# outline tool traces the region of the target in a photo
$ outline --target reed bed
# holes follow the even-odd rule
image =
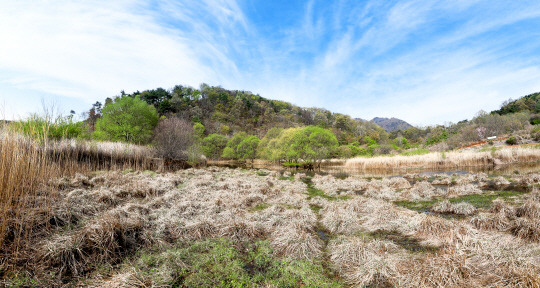
[[[518,147],[513,148],[503,149],[492,152],[479,152],[455,151],[443,153],[431,153],[422,155],[406,156],[399,155],[395,156],[387,156],[367,158],[361,157],[350,159],[345,162],[345,168],[367,169],[391,169],[414,168],[433,168],[437,169],[444,168],[469,167],[480,166],[491,166],[500,164],[534,162],[540,161],[540,151],[537,149],[533,149]]]
[[[51,208],[52,202],[57,200],[59,186],[53,187],[46,184],[52,180],[90,171],[114,169],[123,170],[127,169],[140,170],[152,169],[157,170],[162,169],[162,163],[152,157],[154,152],[149,148],[126,144],[105,142],[97,143],[71,140],[49,141],[45,139],[36,139],[28,137],[16,132],[2,129],[0,133],[0,253],[16,253],[22,246],[24,241],[30,237],[37,231],[43,231],[44,227],[54,224],[55,220],[51,218]]]

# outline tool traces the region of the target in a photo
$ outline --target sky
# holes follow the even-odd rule
[[[198,87],[202,83],[234,90],[247,90],[267,98],[288,101],[303,107],[319,107],[360,118],[396,117],[418,126],[441,124],[472,118],[479,110],[491,111],[499,108],[503,101],[540,91],[540,1],[473,0],[431,1],[426,0],[398,1],[327,0],[311,1],[184,0],[180,1],[98,0],[0,0],[0,118],[17,119],[52,105],[61,113],[88,111],[91,104],[119,94],[123,90],[128,93],[161,87],[169,89],[178,84]]]

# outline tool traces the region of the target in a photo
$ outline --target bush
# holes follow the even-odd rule
[[[113,102],[108,103],[101,111],[103,116],[96,122],[96,130],[94,134],[96,138],[105,140],[120,141],[138,143],[146,143],[152,139],[153,130],[158,123],[158,115],[154,106],[148,104],[137,96],[133,98],[128,96],[118,97]]]
[[[179,160],[188,160],[187,149],[193,144],[194,138],[194,132],[190,122],[177,118],[161,120],[155,130],[154,144],[158,152],[158,155],[166,159]]]
[[[512,136],[510,137],[506,140],[506,143],[509,145],[516,145],[517,143],[517,139],[513,136]]]
[[[531,131],[531,138],[535,140],[536,141],[540,141],[540,128],[536,128]]]
[[[224,148],[226,147],[227,143],[227,139],[225,136],[218,134],[211,134],[209,135],[203,139],[203,152],[206,157],[213,159],[218,159],[221,155]]]

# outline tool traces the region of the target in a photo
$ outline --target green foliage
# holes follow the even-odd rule
[[[87,128],[83,122],[77,122],[73,121],[73,115],[63,116],[60,115],[53,119],[50,115],[43,115],[33,114],[25,120],[12,123],[12,127],[18,131],[21,131],[25,134],[39,140],[50,139],[56,139],[56,140],[64,138],[88,138]]]
[[[224,148],[226,147],[227,143],[227,139],[225,136],[218,134],[211,134],[204,138],[202,142],[203,146],[202,145],[203,154],[207,157],[213,159],[218,159],[222,154]]]
[[[517,139],[513,136],[509,137],[506,141],[505,140],[506,144],[511,145],[516,145],[517,143]]]
[[[255,158],[258,145],[260,143],[260,139],[258,137],[254,136],[249,136],[245,138],[238,144],[237,149],[236,149],[238,157],[243,160],[251,159],[253,161]]]
[[[307,162],[317,161],[329,158],[338,146],[338,142],[332,131],[316,126],[309,126],[305,127],[292,128],[281,130],[274,130],[266,135],[261,142],[259,150],[259,154],[261,158],[274,161],[279,160],[288,160],[291,162],[297,162],[300,160]]]
[[[147,278],[152,280],[153,286],[162,287],[260,287],[266,286],[281,287],[342,287],[343,285],[325,275],[324,270],[319,260],[305,260],[275,259],[271,246],[268,241],[259,240],[249,243],[236,243],[227,239],[210,239],[198,242],[181,244],[176,248],[172,248],[162,252],[142,254],[135,264],[137,270],[144,274]]]
[[[540,112],[540,92],[539,92],[524,96],[516,100],[509,99],[502,104],[500,110],[493,111],[492,113],[495,113],[501,115],[516,113],[526,111],[536,113]]]
[[[234,136],[230,138],[226,145],[226,147],[223,151],[222,157],[227,159],[248,160],[254,160],[257,154],[257,148],[261,140],[257,136],[248,135],[244,132],[237,132]]]
[[[230,127],[226,125],[220,125],[220,126],[219,130],[220,134],[224,135],[228,135],[230,132]]]
[[[197,122],[193,125],[194,135],[195,136],[197,140],[198,139],[202,140],[204,137],[205,128],[203,124]]]
[[[241,155],[237,153],[237,148],[242,141],[248,137],[248,134],[245,132],[236,132],[228,141],[226,145],[226,147],[223,153],[222,157],[228,159],[242,159]]]
[[[122,97],[117,97],[113,102],[106,104],[102,110],[102,117],[97,121],[94,136],[98,139],[117,141],[122,141],[136,143],[140,144],[149,142],[153,135],[153,130],[158,122],[158,115],[155,108],[143,101],[138,97],[133,97],[124,96]]]
[[[536,125],[540,124],[540,115],[535,115],[531,117],[529,121],[531,125]]]
[[[477,208],[484,209],[489,209],[492,205],[494,200],[498,198],[503,199],[507,201],[511,199],[516,196],[523,194],[522,192],[512,191],[494,191],[490,192],[486,192],[481,194],[466,195],[454,198],[447,199],[452,203],[466,202],[471,204]],[[437,203],[443,200],[438,198],[439,199],[435,199],[423,201],[395,201],[394,204],[413,210],[423,212],[429,209]]]
[[[536,128],[532,129],[531,133],[531,137],[536,141],[540,141],[540,127],[534,127]]]

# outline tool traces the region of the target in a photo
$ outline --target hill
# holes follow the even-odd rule
[[[284,101],[268,99],[249,91],[237,90],[228,90],[218,86],[210,86],[202,83],[199,89],[186,86],[178,85],[168,90],[161,88],[146,90],[142,92],[138,91],[128,94],[122,91],[120,96],[138,97],[156,107],[159,114],[168,117],[176,117],[195,122],[199,122],[204,125],[206,134],[217,133],[225,135],[232,135],[236,132],[244,131],[252,135],[256,135],[262,138],[268,130],[275,127],[286,128],[313,125],[328,129],[332,129],[342,144],[352,143],[356,141],[361,142],[364,137],[368,136],[377,141],[387,141],[388,135],[383,129],[372,122],[354,119],[347,115],[336,113],[320,108],[304,108]],[[93,109],[101,108],[101,103],[95,103]],[[89,114],[99,114],[99,111],[90,111]],[[111,102],[110,98],[104,102]]]
[[[391,132],[401,130],[406,130],[411,127],[413,126],[403,120],[395,118],[388,118],[376,117],[371,120],[371,121],[382,127],[386,132]]]
[[[533,113],[540,113],[540,92],[535,92],[537,93],[530,94],[522,97],[516,100],[509,99],[502,104],[500,109],[491,112],[492,114],[496,113],[497,114],[502,115],[521,112],[527,111]]]

